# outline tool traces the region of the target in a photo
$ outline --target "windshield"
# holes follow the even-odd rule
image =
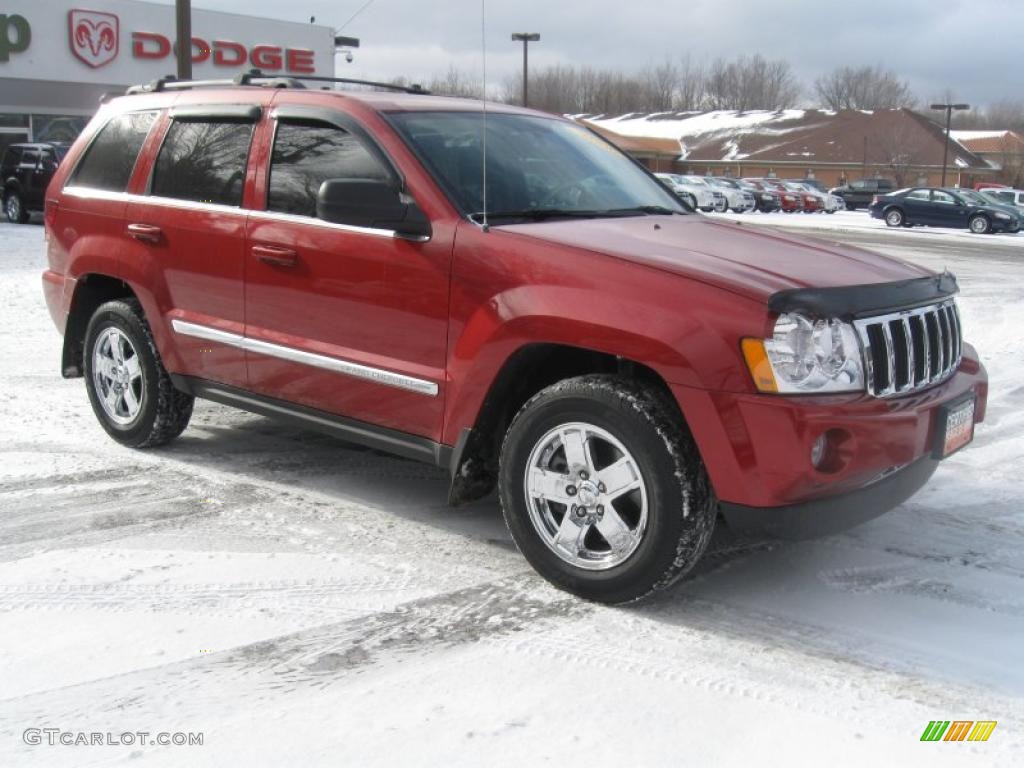
[[[657,213],[686,213],[676,197],[620,151],[584,127],[566,121],[530,115],[493,113],[487,115],[487,216],[535,218],[563,214],[584,216],[623,215],[632,212]],[[473,217],[483,211],[482,114],[474,112],[406,112],[389,115],[392,123],[422,159],[462,213]]]
[[[986,205],[991,205],[995,202],[997,205],[1003,201],[994,201],[972,190],[960,189],[956,189],[955,191],[951,191],[952,194],[975,204]]]

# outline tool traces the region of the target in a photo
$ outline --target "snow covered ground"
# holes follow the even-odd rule
[[[814,542],[731,547],[727,541],[679,589],[641,607],[604,608],[558,593],[533,574],[509,541],[493,498],[456,511],[445,507],[445,477],[433,469],[203,402],[182,439],[166,449],[132,452],[108,440],[92,416],[82,382],[58,377],[60,343],[41,298],[42,228],[0,224],[0,587],[0,766],[318,766],[730,765],[849,766],[1018,766],[1024,764],[1024,517],[1019,484],[1024,471],[1024,365],[1019,343],[1024,321],[1024,240],[990,248],[1011,238],[886,235],[883,251],[960,274],[964,323],[993,377],[988,419],[972,447],[950,459],[921,493],[897,510],[851,532]],[[31,746],[22,742],[27,728],[57,728],[67,732],[203,732],[203,746]],[[920,743],[921,733],[933,719],[998,720],[987,743]],[[763,219],[844,221],[863,214]]]

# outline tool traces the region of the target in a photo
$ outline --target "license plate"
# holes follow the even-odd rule
[[[975,400],[972,395],[968,400],[942,406],[938,412],[938,439],[935,452],[938,458],[945,458],[972,442],[974,429]]]

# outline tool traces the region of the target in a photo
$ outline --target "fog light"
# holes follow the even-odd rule
[[[810,458],[812,466],[816,469],[820,469],[826,458],[828,447],[828,442],[827,433],[823,433],[815,440],[811,448]]]

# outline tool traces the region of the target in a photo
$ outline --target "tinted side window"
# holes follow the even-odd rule
[[[22,150],[18,146],[7,150],[2,161],[2,167],[5,169],[10,169],[15,167],[19,164]]]
[[[906,195],[907,200],[908,199],[927,201],[930,199],[930,192],[926,189],[915,189]]]
[[[151,194],[157,196],[235,206],[241,206],[245,172],[253,125],[249,123],[175,120],[169,130],[155,165]]]
[[[72,185],[120,192],[126,189],[139,153],[155,118],[155,112],[120,114],[105,125],[90,145],[78,166],[71,181]]]
[[[328,179],[370,179],[389,180],[391,177],[386,168],[349,132],[320,123],[304,123],[282,122],[277,127],[270,169],[267,208],[271,211],[309,216],[316,216],[316,198],[321,184]]]

